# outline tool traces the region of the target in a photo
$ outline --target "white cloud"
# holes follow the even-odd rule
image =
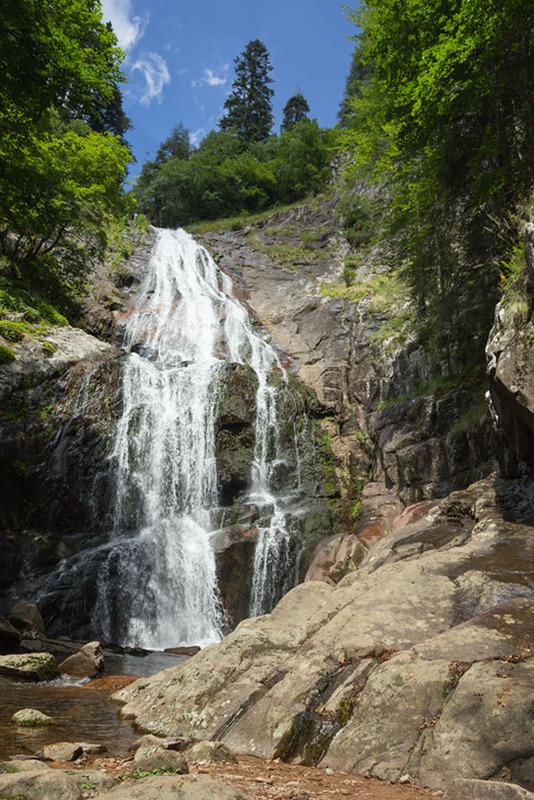
[[[227,83],[229,66],[230,65],[226,64],[221,67],[219,76],[212,70],[208,68],[204,69],[202,77],[192,81],[192,87],[194,88],[205,85],[212,87],[223,86]]]
[[[170,82],[170,73],[165,59],[157,53],[153,52],[143,53],[131,66],[130,69],[131,73],[140,72],[144,79],[145,85],[144,90],[138,98],[138,102],[144,106],[148,106],[152,100],[156,100],[161,103],[164,86]]]
[[[204,137],[206,132],[204,128],[201,128],[190,134],[190,140],[192,147],[196,147]]]
[[[126,51],[130,51],[144,34],[148,20],[148,14],[142,17],[134,14],[133,12],[131,0],[101,0],[102,12],[103,19],[110,22],[117,37],[120,47]]]

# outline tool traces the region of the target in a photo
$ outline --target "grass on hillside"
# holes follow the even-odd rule
[[[49,326],[69,325],[67,318],[63,315],[43,296],[23,286],[19,280],[10,273],[8,260],[2,256],[0,260],[0,363],[8,363],[14,360],[15,354],[12,345],[22,342],[26,337],[40,340],[44,356],[50,356],[54,350],[54,345],[43,338],[47,335]]]
[[[283,211],[297,207],[307,202],[305,200],[282,206],[271,207],[267,210],[255,214],[251,214],[244,212],[234,216],[226,218],[204,220],[190,223],[185,226],[187,232],[193,235],[215,232],[238,231],[248,226],[255,225],[259,222],[266,220],[274,214]]]

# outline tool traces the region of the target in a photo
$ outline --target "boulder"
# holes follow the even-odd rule
[[[26,758],[22,759],[15,759],[5,762],[0,762],[0,774],[4,774],[6,773],[11,774],[15,773],[41,771],[51,769],[48,765],[41,761],[33,758]]]
[[[21,727],[37,727],[54,726],[58,723],[52,718],[35,709],[27,708],[15,712],[12,717],[12,721],[17,725]]]
[[[512,763],[533,751],[532,729],[534,724],[534,708],[528,699],[534,685],[534,660],[515,663],[496,661],[474,663],[461,677],[455,690],[448,698],[435,722],[423,731],[411,761],[418,764],[418,774],[423,784],[433,787],[446,785],[455,778],[491,778],[506,765],[515,779]]]
[[[52,770],[45,768],[41,770],[24,771],[10,774],[0,774],[0,797],[9,798],[16,798],[16,800],[83,800],[83,795],[75,780],[71,777],[58,770]]]
[[[83,746],[81,744],[69,742],[57,742],[50,745],[46,745],[43,749],[42,754],[44,759],[50,761],[61,762],[61,763],[73,761],[83,754]]]
[[[219,780],[215,780],[205,775],[163,775],[146,777],[131,781],[125,781],[110,791],[106,796],[111,800],[164,800],[248,800],[247,796],[239,789]],[[59,796],[56,800],[62,800]]]
[[[51,654],[47,653],[30,653],[26,654],[0,656],[0,675],[20,680],[39,681],[46,681],[51,680],[57,676],[58,672],[57,662]]]
[[[192,739],[165,739],[149,734],[145,734],[130,745],[129,752],[136,752],[139,748],[148,746],[161,748],[169,750],[180,751],[185,751],[192,743]]]
[[[176,655],[190,656],[194,655],[199,652],[201,648],[198,646],[192,645],[194,646],[180,646],[165,648],[164,652]]]
[[[151,772],[155,770],[180,774],[187,774],[189,771],[188,763],[185,757],[177,751],[167,749],[157,744],[143,744],[137,750],[134,757],[135,766],[138,771],[143,772]]]
[[[201,741],[194,744],[186,750],[185,754],[189,760],[200,762],[217,762],[238,763],[238,760],[234,752],[222,742],[218,741]]]
[[[26,637],[30,634],[45,636],[46,634],[44,623],[38,608],[34,603],[24,601],[20,601],[12,607],[7,616],[9,620],[17,630]]]
[[[63,772],[74,780],[78,787],[84,791],[84,797],[88,797],[87,792],[94,792],[95,790],[99,792],[105,792],[110,789],[115,785],[115,780],[113,776],[105,773],[100,770],[80,768],[78,763],[75,769],[64,769]],[[96,795],[88,795],[93,797]]]
[[[66,675],[77,678],[93,678],[103,671],[104,667],[104,657],[101,649],[100,642],[95,641],[85,645],[76,653],[60,662],[58,669],[60,673]]]
[[[0,616],[0,650],[9,650],[18,645],[21,637],[19,631],[4,617]]]
[[[532,705],[534,626],[534,546],[531,527],[504,518],[496,507],[511,508],[506,484],[499,485],[498,499],[493,479],[452,494],[425,517],[387,535],[371,549],[358,568],[334,585],[315,581],[304,583],[285,595],[270,615],[246,620],[217,645],[211,645],[180,666],[130,685],[112,697],[123,705],[122,714],[152,734],[221,741],[237,753],[301,762],[396,781],[409,774],[415,782],[443,789],[455,778],[488,779],[507,769],[511,780],[526,788],[534,753],[531,736],[534,714]]]
[[[323,761],[324,765],[335,770],[348,769],[363,774],[370,774],[383,780],[398,781],[406,772],[411,773],[407,768],[413,748],[418,741],[426,721],[435,719],[439,716],[445,697],[449,665],[447,661],[425,661],[416,659],[408,653],[402,653],[371,670],[361,691],[359,699],[348,722],[334,738]],[[331,704],[326,708],[335,712],[335,707]]]
[[[526,790],[519,786],[499,781],[490,781],[459,779],[454,779],[445,792],[443,796],[443,800],[534,800],[534,794]]]

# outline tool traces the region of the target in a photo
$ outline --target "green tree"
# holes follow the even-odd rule
[[[351,100],[346,123],[355,161],[367,175],[386,184],[390,199],[392,220],[387,232],[397,260],[403,262],[420,309],[419,319],[441,357],[445,353],[449,369],[454,372],[464,359],[480,355],[470,342],[482,344],[492,317],[500,263],[511,243],[501,237],[507,221],[530,195],[534,181],[534,19],[517,0],[433,0],[423,3],[419,0],[365,0],[351,16],[361,29],[359,58],[372,71],[370,79]]]
[[[182,123],[178,123],[173,130],[170,135],[159,147],[156,156],[156,164],[164,163],[170,159],[175,158],[183,160],[189,158],[191,151],[190,135],[189,132]]]
[[[221,131],[208,133],[196,150],[191,151],[188,158],[184,157],[190,134],[179,124],[170,136],[159,148],[155,160],[144,164],[135,188],[135,194],[140,211],[146,214],[155,225],[166,227],[176,227],[200,218],[213,218],[228,211],[226,179],[219,173],[222,163],[237,157],[244,150],[241,142],[232,134]]]
[[[281,132],[290,130],[301,120],[307,117],[310,110],[308,103],[299,89],[297,91],[286,103],[283,110],[283,117],[281,125]]]
[[[83,123],[74,126],[77,130],[64,131],[50,123],[48,130],[38,136],[28,138],[23,156],[12,171],[16,178],[16,183],[5,183],[2,194],[3,227],[2,252],[15,260],[26,275],[37,257],[56,249],[71,252],[60,269],[79,284],[83,283],[82,261],[72,256],[83,244],[84,234],[91,233],[99,239],[107,215],[126,210],[126,201],[122,188],[126,165],[131,158],[128,148],[110,133],[96,133]]]
[[[373,70],[372,64],[368,64],[364,60],[361,43],[357,37],[355,47],[353,51],[349,73],[346,80],[345,87],[344,96],[339,109],[338,116],[339,122],[342,127],[346,126],[353,112],[353,99],[362,97],[362,89],[369,84],[372,76]]]
[[[96,0],[54,0],[44,3],[39,0],[4,0],[0,14],[0,69],[2,76],[0,91],[0,133],[10,129],[9,109],[16,109],[28,119],[34,121],[51,106],[66,108],[75,117],[90,116],[107,104],[114,102],[117,87],[124,79],[120,71],[120,64],[123,56],[111,27],[102,23],[100,3]]]
[[[132,159],[128,149],[120,140],[126,128],[119,93],[121,52],[111,28],[102,23],[99,0],[6,0],[0,13],[0,67],[3,77],[0,91],[0,247],[27,276],[46,264],[49,273],[62,271],[80,284],[83,280],[84,260],[78,257],[82,241],[102,242],[104,216],[125,209],[122,187],[127,163]],[[60,263],[48,254],[69,250],[69,256]]]
[[[241,56],[235,59],[235,77],[231,92],[224,105],[226,112],[219,124],[221,130],[235,134],[245,143],[266,141],[273,126],[272,100],[273,92],[270,86],[272,80],[269,74],[272,70],[268,52],[261,40],[257,39],[248,43]]]
[[[330,159],[331,155],[328,140],[328,135],[320,129],[316,121],[303,118],[290,129],[281,134],[278,145],[275,172],[277,180],[277,197],[280,202],[292,202],[309,194],[316,194],[324,189],[331,175]]]

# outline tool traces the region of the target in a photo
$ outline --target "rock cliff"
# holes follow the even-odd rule
[[[242,622],[223,642],[203,650],[187,664],[127,687],[115,696],[123,714],[142,729],[157,734],[223,740],[238,752],[321,765],[395,781],[406,775],[425,786],[445,788],[456,778],[498,780],[534,789],[534,709],[532,702],[534,635],[534,579],[533,564],[534,484],[531,472],[532,371],[530,367],[531,321],[523,316],[520,334],[507,313],[500,308],[488,346],[490,386],[500,426],[492,423],[479,398],[471,389],[447,387],[432,392],[432,364],[420,345],[375,335],[388,318],[365,303],[323,295],[322,284],[340,280],[343,246],[331,215],[313,256],[282,265],[276,238],[286,225],[293,237],[325,226],[325,216],[306,208],[275,216],[256,230],[207,235],[205,241],[240,284],[243,294],[287,356],[292,368],[316,391],[324,412],[323,426],[336,459],[338,532],[320,543],[306,582],[286,595],[270,615]]]
[[[275,214],[256,228],[203,235],[203,240],[221,265],[231,274],[250,306],[272,333],[273,339],[286,354],[292,370],[317,393],[325,420],[323,425],[337,460],[337,488],[345,502],[339,503],[344,531],[356,531],[374,516],[381,496],[387,506],[393,496],[403,505],[446,495],[456,489],[462,488],[491,473],[499,444],[483,399],[467,387],[459,388],[442,381],[435,390],[436,365],[409,332],[405,336],[389,334],[387,325],[400,305],[393,296],[391,305],[376,309],[372,302],[372,289],[357,302],[343,296],[343,264],[349,248],[340,231],[335,205],[325,204],[313,210],[306,206]],[[357,271],[363,286],[370,273],[379,275],[385,271],[378,255],[372,253]],[[354,505],[360,505],[362,486],[366,485],[369,501],[362,504],[370,510],[367,518],[354,512]],[[479,415],[468,416],[475,405]],[[301,245],[313,240],[313,248]]]
[[[304,582],[285,596],[270,615],[244,621],[219,644],[206,648],[184,665],[131,685],[115,695],[124,715],[152,734],[223,740],[239,752],[327,766],[396,781],[406,775],[427,786],[445,788],[454,777],[511,781],[534,790],[534,709],[532,705],[534,622],[532,423],[531,312],[499,306],[487,349],[494,420],[475,389],[433,382],[435,365],[416,339],[388,334],[393,311],[375,307],[367,295],[356,301],[324,287],[339,284],[348,247],[339,231],[334,209],[327,205],[282,211],[250,229],[204,235],[204,242],[231,277],[292,375],[311,389],[300,400],[320,426],[318,445],[324,464],[320,475],[308,474],[310,497],[329,498],[337,526],[318,508],[311,520],[296,521],[295,536],[323,534]],[[107,440],[101,423],[115,412],[107,399],[121,356],[109,345],[93,344],[104,349],[60,370],[51,382],[10,376],[4,403],[4,468],[14,477],[24,469],[22,489],[14,478],[2,509],[8,565],[3,581],[11,585],[21,567],[21,552],[34,552],[31,577],[79,548],[81,529],[98,543],[110,509],[100,465]],[[250,385],[236,369],[228,371],[228,401],[222,403],[218,430],[222,492],[234,505],[219,539],[219,569],[224,576],[225,600],[235,621],[243,617],[254,515],[237,502],[250,459]],[[77,398],[88,370],[99,371],[98,390],[78,421],[61,417],[74,375]],[[112,324],[95,306],[86,313],[94,331],[111,330]],[[54,482],[55,463],[76,477],[76,491]],[[43,513],[64,527],[52,538],[31,534],[45,524]],[[115,288],[106,301],[120,329],[122,309]],[[136,287],[134,267],[122,275],[123,288]],[[90,474],[92,504],[78,490]],[[16,408],[30,408],[21,428]],[[57,595],[51,594],[49,611],[58,606]],[[367,280],[365,264],[357,277]]]
[[[160,735],[223,740],[238,752],[323,765],[394,781],[407,774],[427,786],[445,788],[452,778],[507,778],[533,789],[534,756],[532,695],[534,616],[532,527],[508,520],[495,510],[497,502],[513,508],[513,486],[488,480],[452,494],[423,519],[390,534],[371,550],[358,568],[333,587],[321,582],[306,582],[285,596],[271,615],[242,622],[223,642],[205,649],[186,664],[129,686],[115,695],[123,713],[142,729]]]
[[[5,555],[0,584],[6,608],[17,598],[38,599],[49,634],[68,633],[80,639],[119,635],[115,629],[102,633],[94,610],[98,600],[98,588],[114,535],[119,467],[114,449],[115,433],[122,411],[121,385],[125,355],[121,347],[123,325],[136,308],[137,291],[150,249],[150,241],[113,273],[113,282],[103,267],[84,311],[88,329],[106,336],[105,342],[84,330],[66,327],[50,329],[48,339],[54,349],[47,359],[29,337],[16,346],[16,360],[0,368],[0,468],[5,477],[0,512],[0,538]],[[250,612],[255,543],[263,521],[261,510],[247,499],[255,444],[256,401],[258,378],[251,366],[221,361],[214,424],[219,506],[213,510],[220,595],[224,608],[224,623],[229,629]],[[304,577],[317,539],[333,530],[327,505],[329,453],[322,453],[322,465],[316,460],[312,418],[318,403],[295,376],[279,389],[278,460],[271,484],[298,498],[287,525],[289,539],[286,572],[274,590],[279,593]],[[142,502],[133,489],[124,512],[124,533],[135,525]]]

